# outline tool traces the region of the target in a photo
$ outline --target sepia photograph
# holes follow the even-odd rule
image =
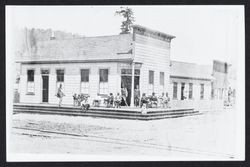
[[[6,148],[7,162],[32,161],[168,161],[245,161],[245,36],[244,5],[182,5],[176,6],[172,5],[102,6],[81,5],[71,6],[21,6],[7,5],[5,7],[6,17]]]

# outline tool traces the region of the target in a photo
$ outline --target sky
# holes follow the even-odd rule
[[[134,11],[135,23],[143,26],[176,36],[172,41],[171,46],[171,60],[175,60],[200,64],[212,64],[213,60],[225,61],[232,64],[236,63],[239,51],[242,47],[238,44],[244,44],[244,10],[243,6],[125,6],[130,8]],[[40,28],[66,31],[67,32],[76,33],[87,36],[94,36],[115,35],[120,33],[120,28],[122,17],[115,15],[115,11],[119,10],[120,6],[6,6],[7,21],[12,26],[20,28],[26,27],[29,28]]]

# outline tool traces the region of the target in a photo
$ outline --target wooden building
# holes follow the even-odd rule
[[[20,82],[20,103],[46,103],[57,104],[58,100],[56,94],[59,85],[62,84],[65,95],[63,100],[63,104],[73,104],[73,94],[78,93],[82,93],[90,95],[90,100],[100,96],[108,95],[110,93],[116,94],[121,91],[121,86],[125,86],[128,90],[128,96],[127,100],[130,106],[133,106],[134,88],[138,85],[141,93],[145,93],[150,94],[154,92],[158,94],[169,91],[170,75],[170,54],[171,40],[176,37],[138,25],[134,25],[132,34],[123,34],[111,36],[87,37],[72,39],[53,39],[45,41],[38,41],[36,48],[22,55],[21,59],[16,62],[21,63]]]

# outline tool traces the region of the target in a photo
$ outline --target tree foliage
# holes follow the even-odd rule
[[[126,34],[130,33],[131,29],[131,26],[134,22],[135,21],[134,14],[131,8],[125,7],[127,8],[121,7],[120,10],[116,11],[115,14],[123,17],[126,20],[122,21],[121,30],[123,31],[119,34]]]

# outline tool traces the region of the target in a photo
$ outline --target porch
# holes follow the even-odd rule
[[[199,111],[195,111],[194,108],[159,108],[154,108],[144,109],[133,107],[112,108],[98,107],[92,107],[88,110],[86,111],[82,111],[81,108],[72,106],[73,105],[63,105],[63,106],[59,108],[58,105],[50,104],[37,104],[19,103],[15,103],[13,106],[13,114],[22,113],[47,114],[67,115],[72,116],[88,116],[95,117],[110,118],[123,119],[146,120],[152,120],[170,118],[175,118],[179,117],[195,115],[200,114]]]

